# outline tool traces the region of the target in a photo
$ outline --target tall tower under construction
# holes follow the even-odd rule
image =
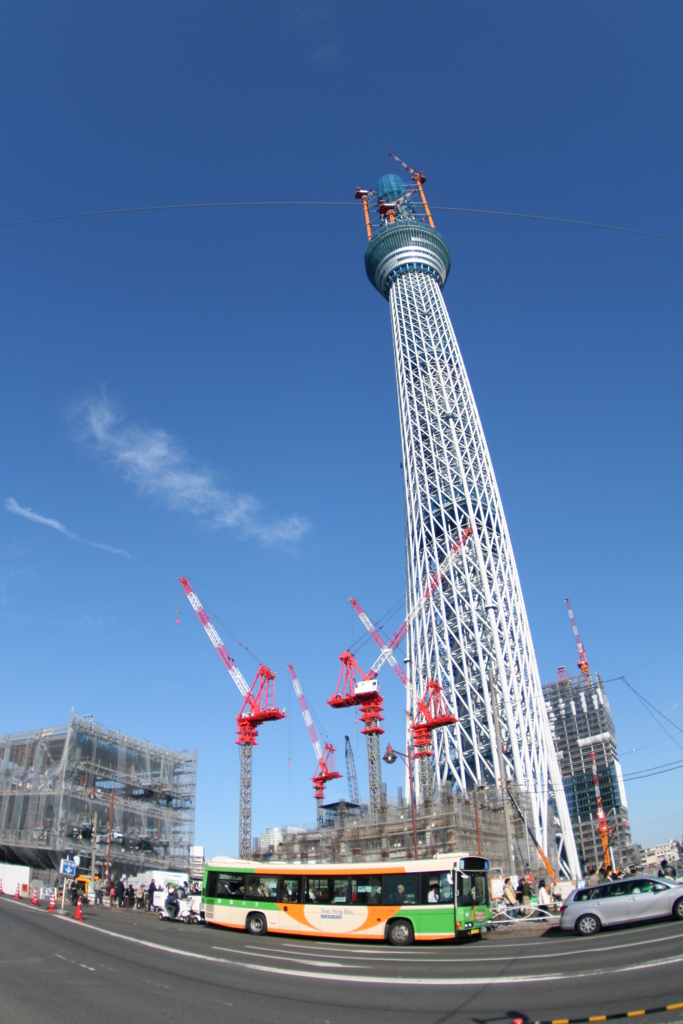
[[[407,719],[410,723],[431,679],[439,683],[455,723],[433,734],[435,785],[455,784],[462,790],[511,781],[526,804],[537,840],[547,852],[560,835],[572,877],[579,877],[580,869],[568,807],[547,714],[521,588],[501,500],[478,411],[442,293],[451,265],[450,249],[436,228],[424,193],[425,175],[408,167],[410,183],[393,173],[381,177],[375,192],[358,189],[356,195],[363,202],[368,238],[364,264],[371,283],[389,303],[398,393],[405,489],[408,610],[423,604],[408,633]],[[469,528],[473,531],[457,560],[447,557]],[[423,594],[435,574],[441,578],[429,601],[424,603]],[[419,792],[420,773],[414,780]]]

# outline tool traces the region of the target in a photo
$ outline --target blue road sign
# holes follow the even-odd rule
[[[60,862],[60,874],[69,877],[75,878],[76,872],[76,866],[75,862],[70,860],[62,859]]]

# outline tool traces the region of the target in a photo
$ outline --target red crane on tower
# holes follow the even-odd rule
[[[303,718],[309,733],[318,762],[318,766],[312,779],[317,809],[317,825],[319,829],[322,825],[322,810],[324,795],[324,788],[327,782],[343,777],[335,768],[334,759],[335,747],[327,742],[322,747],[318,737],[306,699],[299,681],[292,664],[288,664],[295,693],[301,709]]]
[[[237,743],[240,748],[239,827],[239,857],[247,860],[251,853],[252,768],[252,750],[257,741],[258,727],[266,722],[285,718],[285,713],[275,706],[275,674],[262,663],[250,688],[210,620],[198,597],[186,577],[180,577],[179,581],[210,640],[234,681],[243,699],[242,707],[236,717],[237,727]]]
[[[579,657],[577,665],[583,674],[587,686],[592,685],[592,679],[584,647],[579,636],[578,630],[570,602],[568,598],[564,598],[567,607]]]

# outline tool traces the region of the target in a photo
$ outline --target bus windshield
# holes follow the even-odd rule
[[[457,901],[459,905],[466,906],[470,906],[488,903],[488,881],[486,872],[470,872],[458,871],[457,876]]]

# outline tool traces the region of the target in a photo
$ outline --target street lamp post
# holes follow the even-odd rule
[[[414,790],[413,772],[411,762],[415,759],[412,753],[406,754],[396,751],[392,747],[389,743],[383,759],[388,764],[394,764],[398,757],[402,759],[408,768],[410,787],[412,822],[415,860],[418,860],[418,846]]]

